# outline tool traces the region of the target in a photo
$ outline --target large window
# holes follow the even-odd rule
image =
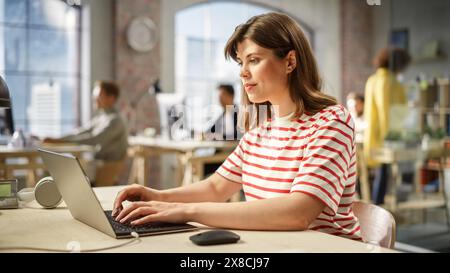
[[[176,13],[175,20],[175,90],[186,95],[186,103],[193,112],[188,116],[190,125],[198,129],[205,126],[205,118],[212,118],[204,113],[204,109],[211,109],[211,105],[218,105],[218,93],[216,88],[219,83],[229,83],[235,86],[235,103],[239,103],[240,91],[239,67],[234,62],[224,60],[224,48],[227,41],[233,32],[236,26],[246,21],[252,16],[273,11],[264,7],[243,3],[225,1],[200,4],[184,9]],[[309,38],[312,33],[304,32]]]
[[[15,127],[36,135],[45,136],[60,136],[77,126],[79,118],[80,54],[80,6],[66,4],[66,2],[59,0],[0,0],[0,74],[5,78],[11,92]]]

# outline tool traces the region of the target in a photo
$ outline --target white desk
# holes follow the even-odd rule
[[[214,163],[223,162],[234,149],[237,145],[239,141],[210,141],[188,140],[179,140],[181,141],[167,139],[136,136],[127,138],[130,146],[128,155],[133,158],[133,164],[129,180],[130,184],[136,182],[144,186],[148,180],[148,166],[147,162],[149,156],[167,153],[176,153],[179,166],[177,175],[177,179],[181,182],[180,185],[184,185],[201,180],[203,177],[203,165],[206,163]],[[209,157],[195,157],[195,151],[206,148],[213,148],[220,149],[222,152]]]
[[[197,233],[197,231],[142,237],[140,242],[122,247],[108,250],[108,252],[133,252],[166,253],[180,252],[184,253],[207,252],[247,253],[252,252],[258,253],[289,252],[299,253],[308,252],[396,252],[391,250],[377,247],[347,239],[314,231],[283,232],[249,231],[233,230],[242,237],[238,244],[219,245],[203,247],[195,245],[189,240],[189,236]],[[37,208],[28,208],[12,210],[0,210],[0,247],[13,246],[27,246],[47,248],[67,249],[68,244],[79,244],[82,249],[102,248],[119,244],[127,241],[115,239],[72,218],[69,211],[62,204],[59,208],[51,210],[38,209],[36,204],[32,203],[28,206],[33,205]],[[94,189],[104,209],[111,209],[114,198],[121,187],[106,187]]]

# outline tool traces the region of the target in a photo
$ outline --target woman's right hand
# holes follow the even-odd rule
[[[135,184],[127,186],[118,193],[113,206],[112,216],[115,217],[123,210],[122,202],[127,201],[146,201],[157,200],[156,195],[157,195],[157,191],[147,187],[140,185]]]

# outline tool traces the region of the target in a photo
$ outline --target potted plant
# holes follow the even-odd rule
[[[396,149],[400,149],[405,148],[406,144],[404,140],[403,141],[402,133],[399,131],[394,130],[390,130],[384,139],[384,146],[389,148]]]
[[[425,133],[422,139],[422,149],[425,150],[430,150],[441,149],[443,146],[443,141],[445,137],[445,132],[443,128],[438,128],[434,130],[431,127],[427,126],[425,130]]]

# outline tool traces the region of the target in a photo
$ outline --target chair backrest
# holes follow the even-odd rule
[[[391,213],[383,208],[373,204],[370,204],[359,201],[354,201],[352,209],[355,215],[358,219],[361,227],[361,232],[364,242],[370,243],[377,244],[383,247],[390,248],[392,249],[394,247],[396,235],[396,225],[395,220]]]

